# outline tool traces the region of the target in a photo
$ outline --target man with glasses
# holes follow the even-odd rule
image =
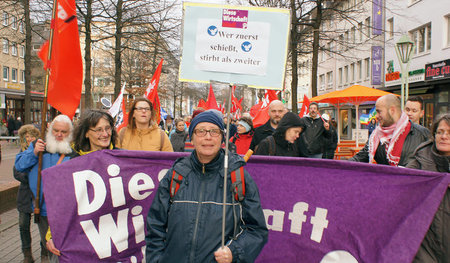
[[[47,131],[45,143],[41,138],[30,144],[27,150],[18,154],[15,161],[15,168],[21,172],[27,172],[30,187],[33,193],[34,198],[36,198],[38,189],[38,154],[43,151],[42,170],[63,162],[69,160],[69,156],[72,152],[70,145],[72,134],[73,126],[69,117],[65,115],[58,115],[51,123]],[[47,214],[45,201],[43,197],[42,183],[39,187],[40,199],[39,206],[40,212],[37,216],[35,211],[35,217],[39,216],[38,226],[41,240],[41,262],[48,262],[48,252],[46,248],[46,242],[45,238],[48,228]]]
[[[189,127],[189,135],[195,150],[188,156],[178,159],[162,180],[147,217],[146,256],[146,262],[254,262],[260,252],[267,241],[268,233],[260,202],[259,193],[256,185],[246,170],[242,169],[246,162],[238,154],[230,153],[228,157],[228,186],[231,186],[231,173],[237,171],[244,176],[245,192],[243,199],[235,200],[231,187],[227,187],[226,212],[225,246],[221,248],[223,193],[223,178],[225,153],[221,146],[224,139],[224,124],[222,118],[210,110],[198,114],[192,121]]]

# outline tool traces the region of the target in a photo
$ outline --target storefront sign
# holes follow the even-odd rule
[[[450,78],[450,59],[446,60],[429,64],[426,64],[425,69],[426,73],[425,75],[425,79],[426,81],[431,80]]]
[[[19,84],[15,83],[5,83],[5,88],[7,89],[22,90],[23,90],[23,86]]]
[[[385,78],[386,82],[395,80],[400,79],[400,72],[396,71],[398,72],[389,73],[385,75]]]

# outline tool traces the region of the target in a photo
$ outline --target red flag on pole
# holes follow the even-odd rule
[[[153,110],[156,111],[156,118],[158,125],[161,120],[160,119],[160,103],[157,89],[159,83],[161,72],[163,62],[162,58],[151,80],[147,89],[146,90],[145,97],[151,101],[153,105]]]
[[[303,103],[302,101],[302,106],[301,110],[299,114],[299,116],[301,119],[304,115],[309,113],[309,106],[310,102],[307,96],[305,95],[304,94]]]
[[[48,103],[58,110],[62,113],[72,118],[79,105],[81,96],[83,75],[83,70],[76,11],[75,0],[68,0],[64,1],[58,1],[58,8],[55,19],[50,26],[54,28],[52,48],[51,61],[47,61],[47,57],[49,46],[48,41],[43,45],[38,55],[44,63],[44,69],[50,68],[50,73],[49,84],[47,97]]]
[[[200,108],[207,109],[207,107],[206,102],[202,99],[200,99],[198,103],[197,108]]]
[[[271,101],[275,100],[279,99],[278,98],[275,91],[273,90],[266,90],[264,98],[261,103],[260,109],[259,110],[256,114],[253,121],[253,125],[255,128],[260,126],[264,124],[269,120],[268,111],[269,105]]]
[[[217,103],[212,86],[212,84],[210,84],[210,87],[207,101],[206,102],[208,108],[206,109],[214,109],[219,110],[219,106],[218,108]]]
[[[125,99],[126,98],[122,98],[121,107],[119,112],[117,116],[115,125],[117,129],[118,133],[124,126],[125,128],[128,124],[128,113],[126,112]]]

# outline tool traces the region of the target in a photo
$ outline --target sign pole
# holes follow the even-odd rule
[[[49,83],[50,71],[51,56],[53,43],[53,39],[55,23],[56,12],[57,0],[53,0],[52,18],[51,23],[48,53],[47,57],[46,74],[44,90],[44,97],[41,112],[41,124],[40,139],[44,140],[46,131],[47,122],[46,122],[48,102],[47,104],[47,96]],[[41,182],[42,174],[41,176],[43,157],[43,152],[39,152],[38,167],[38,171],[37,186],[35,202],[34,215],[34,219],[35,223],[39,223],[40,219],[40,202]]]
[[[226,115],[227,117],[226,129],[225,140],[225,148],[224,169],[224,178],[223,199],[223,204],[222,225],[222,234],[221,247],[223,248],[225,244],[225,240],[226,212],[226,205],[227,191],[227,178],[228,166],[229,142],[230,118],[229,118],[231,107],[231,103],[232,85],[229,85],[229,89]]]

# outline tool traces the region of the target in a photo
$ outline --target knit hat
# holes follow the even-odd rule
[[[220,130],[224,131],[224,124],[222,119],[217,113],[208,110],[203,112],[199,114],[193,118],[189,127],[189,137],[192,138],[192,135],[194,130],[197,125],[198,124],[202,122],[208,122],[214,124],[218,126]]]

